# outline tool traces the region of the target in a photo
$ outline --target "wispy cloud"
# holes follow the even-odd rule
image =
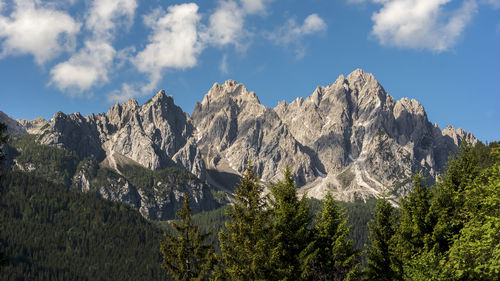
[[[405,48],[424,49],[440,52],[448,50],[454,46],[473,16],[477,10],[477,3],[473,0],[467,0],[462,3],[461,7],[453,11],[445,11],[445,6],[452,0],[377,0],[376,2],[383,5],[379,11],[373,14],[372,19],[374,23],[372,33],[382,45],[393,46]]]
[[[270,40],[276,44],[286,46],[291,46],[295,53],[297,58],[302,58],[305,54],[305,47],[303,46],[302,39],[304,36],[309,35],[323,31],[327,29],[327,25],[323,19],[316,14],[312,14],[305,18],[304,22],[299,26],[294,19],[289,19],[287,23],[277,29],[273,32],[266,35]]]
[[[496,9],[500,9],[500,0],[484,0],[482,1],[486,3],[487,4],[489,4],[492,8]]]
[[[67,13],[45,6],[40,1],[26,0],[16,0],[11,15],[6,17],[0,14],[0,38],[2,49],[0,54],[0,58],[11,55],[22,55],[29,54],[34,56],[36,62],[41,65],[48,61],[57,57],[63,52],[71,52],[75,47],[75,37],[78,33],[81,25]],[[3,1],[0,6],[4,6]]]
[[[104,83],[108,81],[108,73],[112,70],[116,54],[125,54],[120,51],[116,51],[112,44],[118,27],[129,27],[133,24],[133,19],[137,5],[136,0],[94,0],[88,13],[86,19],[86,29],[91,32],[91,37],[86,39],[85,44],[80,50],[66,61],[60,63],[51,69],[51,80],[50,84],[53,84],[61,90],[66,91],[73,95],[80,95],[85,91],[94,86]]]
[[[219,67],[220,71],[224,74],[227,74],[228,72],[228,71],[227,54],[224,54],[221,60],[221,62]]]
[[[221,1],[215,12],[210,15],[208,29],[206,29],[202,36],[204,42],[218,46],[222,46],[232,44],[238,46],[242,46],[242,39],[248,36],[248,32],[244,29],[244,19],[246,15],[245,10],[235,1],[230,0],[228,1]]]
[[[242,6],[242,7],[247,14],[267,14],[267,5],[274,0],[241,0]]]

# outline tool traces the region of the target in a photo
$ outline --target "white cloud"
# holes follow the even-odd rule
[[[34,56],[35,60],[38,64],[42,64],[56,57],[62,53],[74,50],[75,44],[75,37],[80,29],[80,24],[75,21],[69,14],[43,6],[39,1],[27,0],[17,0],[9,17],[0,16],[0,40],[3,40],[2,44],[2,51],[0,54],[0,58],[10,55],[17,55],[30,54]]]
[[[136,0],[95,0],[92,4],[86,23],[86,28],[94,32],[94,36],[101,38],[113,38],[111,33],[116,29],[117,22],[121,20],[123,24],[129,26],[133,23],[133,19],[137,5]]]
[[[272,0],[241,0],[241,3],[244,10],[247,14],[254,14],[265,13],[266,11],[266,4],[270,2],[272,2]]]
[[[269,33],[267,37],[276,44],[285,46],[292,45],[297,58],[302,58],[305,54],[305,49],[301,41],[304,36],[327,30],[327,25],[323,19],[316,14],[310,14],[304,21],[302,25],[298,25],[294,19],[289,19],[287,23],[283,26],[279,28],[272,33]]]
[[[50,84],[55,84],[55,86],[62,90],[70,90],[71,92],[80,94],[94,86],[108,81],[108,74],[114,66],[114,62],[116,55],[119,61],[117,67],[123,66],[123,60],[130,56],[132,49],[128,48],[117,52],[112,45],[116,31],[118,26],[123,25],[130,26],[133,22],[134,15],[137,4],[135,0],[94,0],[86,18],[86,28],[91,32],[91,36],[86,40],[85,45],[75,54],[66,61],[58,64],[51,71],[51,80]]]
[[[222,1],[216,10],[209,18],[209,24],[207,32],[202,35],[204,40],[205,41],[217,46],[222,46],[232,44],[238,46],[242,46],[241,40],[249,34],[244,30],[244,26],[246,11],[234,1],[230,0],[228,1]]]
[[[51,83],[53,83],[61,90],[68,90],[72,93],[81,94],[81,92],[89,89],[96,84],[108,81],[108,70],[111,66],[116,52],[112,46],[105,42],[87,41],[84,48],[74,55],[67,61],[57,64],[51,71]]]
[[[183,69],[197,65],[197,56],[201,53],[203,46],[199,41],[199,37],[197,27],[200,17],[198,13],[198,7],[195,3],[184,4],[171,6],[167,8],[168,14],[161,11],[157,11],[151,15],[145,16],[145,23],[151,27],[153,32],[149,39],[149,43],[133,60],[134,65],[142,72],[149,74],[149,85],[145,85],[145,91],[147,88],[154,89],[160,80],[164,69]]]
[[[383,6],[379,11],[373,14],[372,19],[374,22],[372,33],[379,41],[383,45],[387,45],[408,48],[427,49],[439,52],[447,50],[454,45],[478,8],[474,0],[466,0],[462,6],[454,11],[448,12],[444,11],[444,6],[452,0],[385,0],[380,2]]]

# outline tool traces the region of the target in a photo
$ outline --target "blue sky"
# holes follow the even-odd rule
[[[135,97],[142,104],[160,89],[165,89],[186,112],[191,113],[196,101],[200,101],[213,83],[233,79],[246,85],[249,90],[255,91],[264,105],[274,108],[280,100],[291,101],[299,96],[306,97],[318,86],[332,84],[341,73],[345,75],[357,68],[373,73],[389,94],[398,99],[405,97],[414,98],[423,104],[431,122],[436,123],[443,129],[447,124],[473,132],[482,141],[500,140],[500,0],[309,0],[234,0],[189,2],[149,0],[40,1],[36,0],[0,0],[0,109],[14,118],[30,119],[39,116],[49,119],[56,111],[90,113],[105,112],[113,103]]]

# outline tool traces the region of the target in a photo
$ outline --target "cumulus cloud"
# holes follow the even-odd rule
[[[35,60],[38,64],[42,64],[56,57],[62,53],[74,50],[75,46],[75,36],[79,31],[81,25],[76,21],[67,13],[44,6],[41,2],[30,0],[15,0],[12,13],[7,17],[0,15],[0,38],[2,49],[0,54],[0,58],[10,55],[19,55],[30,54],[34,56]]]
[[[74,55],[67,61],[58,64],[53,68],[51,70],[51,83],[53,83],[61,90],[70,90],[70,92],[76,95],[81,94],[82,91],[87,90],[98,83],[107,82],[108,70],[112,65],[114,57],[116,53],[115,49],[109,44],[105,42],[101,42],[87,41],[84,48]]]
[[[459,38],[468,23],[476,12],[477,6],[475,0],[468,0],[464,2],[460,8],[450,12],[444,10],[444,6],[452,0],[378,0],[384,6],[377,12],[373,14],[372,19],[374,23],[372,33],[382,45],[396,46],[406,48],[427,49],[438,52],[447,50],[453,46]]]
[[[302,58],[305,54],[305,49],[301,41],[304,36],[327,30],[327,25],[323,19],[316,14],[310,14],[304,21],[301,25],[298,25],[294,19],[289,19],[287,23],[273,32],[268,34],[269,39],[276,44],[286,46],[290,45],[294,48],[297,58]]]
[[[133,23],[133,19],[137,5],[136,0],[95,0],[92,4],[86,23],[87,29],[93,31],[95,37],[101,38],[112,39],[112,33],[118,24],[129,26]]]
[[[133,22],[134,15],[137,4],[135,0],[94,0],[86,18],[86,28],[91,32],[91,36],[86,41],[84,46],[75,54],[66,61],[58,64],[51,71],[51,84],[62,90],[71,90],[71,93],[75,93],[80,94],[94,86],[108,81],[108,74],[114,66],[115,55],[122,65],[124,57],[130,56],[130,48],[116,52],[112,44],[118,26],[130,26]]]
[[[152,28],[152,34],[149,38],[149,42],[143,51],[142,49],[132,61],[139,71],[149,74],[149,84],[144,87],[154,89],[160,80],[164,69],[183,69],[195,66],[197,63],[197,58],[204,46],[200,43],[197,27],[200,17],[198,13],[198,6],[193,3],[186,4],[176,5],[168,7],[167,13],[158,9],[152,14],[145,17],[145,24]]]
[[[230,44],[241,45],[241,39],[245,37],[247,33],[244,29],[244,19],[246,15],[245,11],[237,2],[229,0],[231,1],[222,1],[214,13],[209,18],[209,24],[207,32],[203,34],[203,40],[217,46],[221,46]]]

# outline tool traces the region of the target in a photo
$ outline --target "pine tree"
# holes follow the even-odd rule
[[[313,240],[301,256],[302,262],[302,278],[305,280],[357,280],[359,271],[359,252],[353,249],[353,241],[349,239],[350,231],[345,213],[339,207],[330,192],[323,201],[323,205],[320,218],[315,227]]]
[[[246,169],[240,182],[238,187],[235,191],[235,201],[232,209],[227,212],[230,221],[226,223],[227,231],[220,231],[219,238],[222,255],[221,259],[223,264],[221,269],[218,273],[218,279],[239,280],[269,280],[273,273],[271,253],[272,247],[272,237],[267,200],[262,194],[263,189],[259,184],[259,180],[253,172],[253,165],[250,163]]]
[[[473,183],[466,191],[465,196],[467,199],[465,207],[465,212],[470,218],[461,230],[459,235],[455,236],[449,252],[448,262],[445,263],[446,269],[455,280],[496,280],[500,279],[500,150],[492,152],[496,159],[494,164],[490,168],[483,170],[481,174],[475,179]]]
[[[200,280],[207,280],[213,269],[215,261],[215,255],[211,245],[203,244],[207,234],[201,234],[198,226],[191,224],[191,210],[189,206],[189,197],[185,192],[183,205],[178,212],[178,216],[181,221],[171,223],[179,236],[173,236],[165,233],[165,240],[160,243],[163,256],[163,263],[162,265],[175,280],[189,281]]]
[[[312,222],[312,218],[310,214],[310,209],[304,196],[299,200],[290,170],[287,166],[285,171],[283,180],[270,186],[273,197],[272,206],[272,217],[276,246],[275,252],[277,253],[276,259],[277,259],[276,269],[280,280],[300,280],[301,272],[299,255],[307,246],[310,241],[311,233],[309,226]]]
[[[3,146],[6,142],[8,137],[5,133],[7,129],[6,125],[2,123],[0,123],[0,180],[1,182],[3,170],[2,172],[2,165],[4,158],[3,150]],[[0,252],[0,270],[1,272],[2,268],[8,264],[7,260],[3,252]],[[0,190],[0,194],[4,191]]]
[[[412,260],[417,254],[430,249],[430,239],[433,229],[433,224],[430,219],[429,214],[431,195],[429,189],[423,182],[421,174],[416,174],[413,178],[414,185],[412,190],[406,197],[401,199],[400,218],[399,224],[395,238],[395,252],[397,259],[393,262],[399,278],[404,278],[404,267],[412,264]]]
[[[369,228],[370,232],[369,237],[370,241],[370,245],[366,245],[367,251],[367,266],[365,269],[365,280],[384,281],[397,280],[397,275],[394,269],[394,255],[392,251],[391,243],[396,232],[397,220],[395,209],[387,199],[379,199],[377,202],[374,218],[369,224]]]
[[[432,201],[430,212],[435,221],[435,225],[432,239],[438,252],[444,254],[449,250],[451,239],[460,232],[468,218],[466,212],[463,212],[464,205],[468,198],[465,197],[466,192],[476,177],[480,174],[481,170],[492,165],[494,161],[493,157],[489,154],[489,149],[481,143],[476,144],[474,147],[464,142],[459,149],[457,155],[449,160],[446,171],[440,178],[436,186],[436,191]]]

